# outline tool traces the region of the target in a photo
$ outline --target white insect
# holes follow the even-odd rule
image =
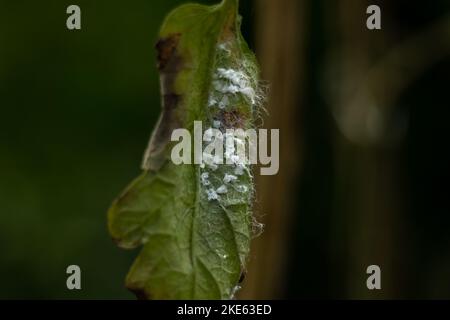
[[[234,175],[229,174],[225,174],[224,179],[223,177],[223,182],[226,183],[230,183],[236,181],[238,178]]]

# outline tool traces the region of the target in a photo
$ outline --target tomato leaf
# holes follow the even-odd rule
[[[126,286],[141,298],[152,299],[228,299],[233,297],[245,267],[252,230],[252,219],[251,206],[253,195],[253,182],[249,165],[227,164],[185,164],[175,165],[171,159],[171,151],[175,143],[170,140],[173,129],[186,128],[194,136],[194,121],[202,121],[204,129],[214,126],[223,132],[229,128],[253,129],[259,101],[258,84],[258,68],[254,57],[240,34],[240,18],[238,14],[238,0],[225,0],[214,6],[190,4],[181,6],[170,13],[161,28],[157,45],[162,101],[162,113],[157,126],[153,133],[144,158],[142,175],[135,179],[113,203],[108,213],[108,227],[113,238],[120,247],[130,249],[143,246],[142,250],[132,266],[126,278]]]

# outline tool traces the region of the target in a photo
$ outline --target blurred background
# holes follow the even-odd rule
[[[278,175],[258,177],[258,193],[255,210],[258,219],[266,224],[265,232],[253,241],[247,277],[240,298],[325,298],[354,299],[377,298],[450,299],[450,205],[447,185],[450,178],[449,132],[450,34],[450,2],[446,0],[423,1],[309,0],[241,0],[244,36],[256,52],[270,90],[265,127],[281,129],[280,170]],[[134,299],[124,287],[124,277],[138,251],[124,251],[114,245],[106,230],[106,212],[111,202],[129,181],[139,174],[143,152],[160,110],[158,76],[156,70],[154,45],[160,25],[168,12],[185,0],[90,1],[0,1],[0,298]],[[71,4],[80,5],[82,13],[82,31],[69,31],[66,27],[66,8]],[[366,27],[366,8],[372,4],[380,5],[382,12],[382,30],[369,31]],[[66,267],[72,264],[80,265],[82,272],[82,290],[66,290]],[[373,264],[380,265],[382,290],[369,291],[366,287],[366,267]],[[207,5],[219,1],[198,1]]]

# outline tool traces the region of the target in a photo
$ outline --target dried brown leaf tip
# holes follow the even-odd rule
[[[176,60],[178,60],[176,52],[177,48],[181,35],[181,34],[177,33],[164,38],[159,39],[155,46],[157,53],[157,62],[158,60],[157,66],[159,71],[164,71],[168,66],[172,65],[177,65]]]

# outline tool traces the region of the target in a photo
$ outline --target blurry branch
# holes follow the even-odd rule
[[[293,211],[292,204],[296,199],[292,192],[296,177],[299,173],[300,161],[298,134],[298,126],[299,98],[302,93],[298,93],[301,72],[302,54],[301,46],[304,33],[303,22],[303,11],[304,1],[292,0],[256,0],[255,3],[257,11],[257,55],[263,71],[262,78],[269,83],[268,117],[265,121],[265,126],[269,129],[280,129],[280,169],[278,174],[274,176],[257,176],[257,197],[256,212],[260,214],[259,220],[265,224],[265,231],[253,241],[247,276],[239,298],[260,299],[280,298],[283,293],[283,287],[287,278],[285,274],[285,264],[289,246],[289,227]]]
[[[340,129],[350,141],[364,144],[369,143],[381,143],[390,140],[399,140],[404,133],[406,124],[397,122],[392,127],[389,117],[393,116],[392,109],[402,94],[420,75],[442,59],[450,55],[450,16],[446,16],[417,34],[412,35],[395,47],[391,49],[378,61],[369,66],[369,57],[363,57],[362,51],[368,52],[367,47],[362,50],[355,50],[355,44],[350,42],[346,43],[347,48],[343,48],[344,52],[340,58],[346,61],[340,61],[341,71],[339,97],[331,95],[330,99],[336,119]],[[364,44],[364,35],[357,41]],[[338,64],[338,60],[330,62]]]
[[[427,28],[416,34],[411,36],[394,48],[369,70],[360,92],[372,92],[375,98],[381,102],[381,106],[392,106],[405,89],[434,64],[450,54],[450,15],[434,23]],[[385,94],[384,88],[389,88],[389,94]]]

